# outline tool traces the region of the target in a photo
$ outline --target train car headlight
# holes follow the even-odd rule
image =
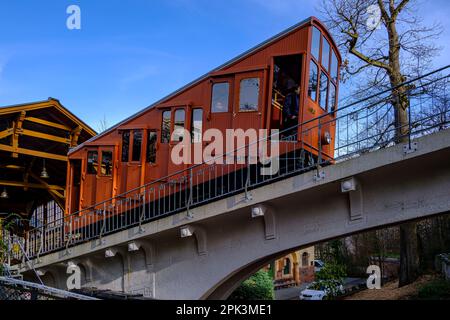
[[[327,145],[331,144],[332,139],[331,136],[330,132],[326,131],[325,131],[322,137],[322,143],[323,145]]]

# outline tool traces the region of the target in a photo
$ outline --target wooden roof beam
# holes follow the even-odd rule
[[[52,141],[61,143],[70,144],[70,140],[62,137],[48,134],[31,130],[26,129],[22,129],[22,130],[21,134],[41,139],[44,139]]]
[[[59,191],[55,189],[45,181],[41,178],[35,174],[33,172],[29,171],[31,177],[37,180],[41,185],[45,186],[50,195],[54,200],[60,207],[62,209],[66,208],[65,207],[65,195],[60,193]],[[65,193],[65,189],[63,188],[62,192]]]
[[[17,152],[15,153],[21,154],[38,157],[62,161],[68,161],[68,157],[63,155],[55,154],[39,151],[29,149],[21,148],[14,148],[13,146],[3,145],[5,144],[0,144],[0,151],[13,152]]]
[[[69,132],[73,129],[63,124],[56,123],[38,118],[34,117],[26,117],[25,120],[30,122],[37,123],[42,125],[51,127],[64,130]]]
[[[6,129],[0,132],[0,139],[6,138],[7,137],[13,134],[13,128],[10,128]]]
[[[27,183],[23,181],[16,181],[0,180],[0,185],[5,186],[17,187],[24,188],[24,187],[36,189],[42,189],[58,191],[64,191],[64,189],[62,186],[52,185],[46,185],[34,183]],[[59,192],[58,193],[63,197]]]

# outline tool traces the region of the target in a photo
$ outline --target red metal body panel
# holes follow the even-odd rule
[[[308,96],[307,90],[311,57],[311,41],[312,25],[316,26],[330,43],[337,56],[339,67],[341,62],[339,52],[329,34],[321,23],[313,17],[308,22],[226,66],[208,74],[203,78],[150,108],[129,119],[94,139],[83,144],[69,155],[69,159],[82,159],[81,184],[80,188],[67,188],[81,193],[81,208],[88,207],[130,190],[164,177],[180,170],[188,168],[189,165],[177,165],[172,162],[170,155],[177,142],[161,142],[163,111],[171,110],[171,121],[170,132],[173,131],[175,109],[185,109],[185,128],[190,131],[193,107],[203,109],[203,131],[213,128],[223,132],[227,129],[269,128],[275,123],[280,122],[281,112],[272,107],[272,95],[274,56],[301,55],[300,100],[299,123],[310,122],[298,128],[299,135],[304,149],[315,153],[322,138],[318,136],[318,130],[307,131],[321,122],[324,131],[330,132],[334,142],[335,130],[334,115],[329,115],[317,120],[313,120],[327,112]],[[258,78],[260,82],[258,107],[256,111],[239,111],[239,93],[241,79]],[[112,176],[86,174],[87,154],[91,150],[98,150],[100,163],[102,150],[111,150],[113,154]],[[122,162],[121,154],[122,148],[122,134],[124,130],[142,130],[141,155],[139,161]],[[212,85],[224,82],[229,83],[229,91],[228,112],[213,113],[211,109]],[[149,130],[155,131],[157,135],[155,164],[146,162],[147,134]],[[334,143],[323,146],[324,158],[333,159]],[[69,167],[67,181],[70,186],[74,180],[74,171]],[[66,206],[68,210],[67,214],[73,213],[75,206],[71,204]],[[224,173],[234,170],[240,166],[230,166]],[[132,134],[130,134],[130,156],[133,142]],[[204,149],[208,143],[202,143]],[[71,195],[70,199],[77,199]],[[69,161],[69,166],[74,165]]]

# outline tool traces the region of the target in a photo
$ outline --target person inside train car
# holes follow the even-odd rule
[[[283,110],[283,126],[282,130],[283,130],[282,134],[285,138],[294,139],[295,141],[295,135],[297,132],[297,127],[293,127],[298,125],[299,103],[299,94],[300,88],[296,85],[294,85],[289,88],[288,93],[285,98],[283,107],[282,112]]]

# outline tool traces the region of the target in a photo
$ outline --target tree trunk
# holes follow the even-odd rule
[[[417,227],[416,222],[410,222],[400,225],[400,262],[399,283],[399,287],[412,283],[418,277],[419,273],[419,260],[417,248]]]
[[[400,260],[399,287],[403,286],[412,282],[417,279],[419,270],[418,248],[417,237],[417,226],[415,222],[409,222],[400,225]],[[408,116],[409,100],[406,87],[402,86],[393,90],[393,102],[395,113],[395,143],[404,143],[408,141],[409,129],[409,122],[410,120]],[[389,57],[391,69],[389,74],[391,85],[394,88],[402,84],[406,79],[402,74],[400,64],[400,43],[396,27],[396,20],[394,19],[387,24],[387,28],[389,40]]]

